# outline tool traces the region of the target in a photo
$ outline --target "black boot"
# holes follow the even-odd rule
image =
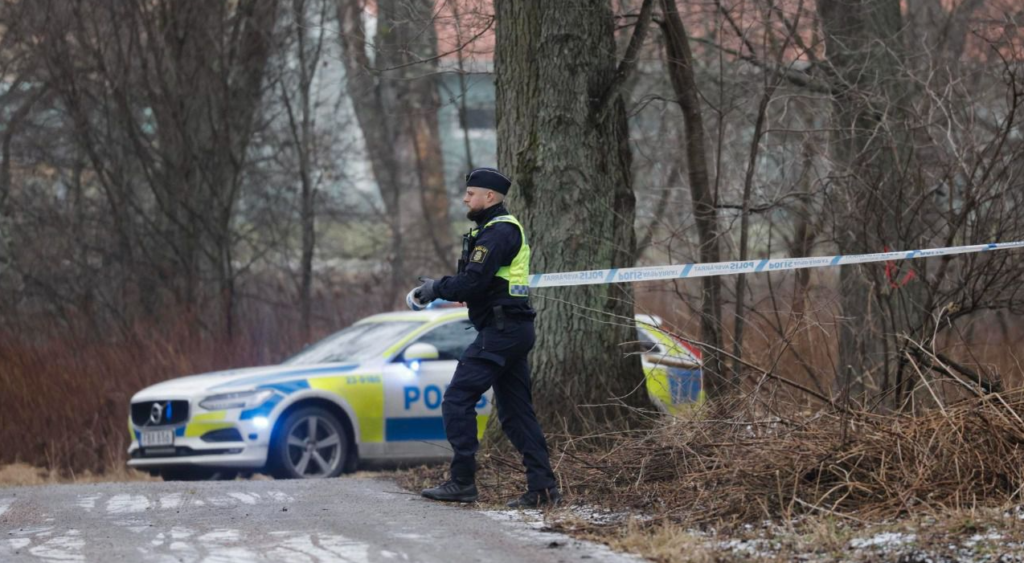
[[[529,491],[517,499],[508,502],[506,506],[513,508],[529,508],[552,507],[558,506],[562,500],[562,495],[557,487],[553,487],[549,489],[537,491]]]
[[[451,479],[436,487],[421,491],[422,496],[433,500],[453,502],[462,502],[467,503],[477,501],[479,495],[475,483],[464,483]]]

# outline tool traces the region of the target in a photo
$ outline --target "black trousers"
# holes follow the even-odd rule
[[[533,347],[535,338],[533,321],[506,319],[502,331],[493,326],[485,327],[463,354],[450,385],[443,396],[442,411],[446,435],[453,449],[451,475],[455,480],[472,481],[476,471],[475,455],[478,449],[476,405],[488,388],[493,388],[494,403],[504,433],[523,457],[529,490],[538,491],[556,486],[549,459],[548,449],[533,407],[527,354]]]

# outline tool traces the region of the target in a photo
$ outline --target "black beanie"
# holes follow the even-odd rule
[[[506,196],[511,186],[511,180],[494,168],[477,168],[466,174],[466,186],[484,188],[493,190]]]

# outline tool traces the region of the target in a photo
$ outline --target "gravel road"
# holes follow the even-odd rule
[[[346,478],[323,481],[244,481],[184,483],[142,482],[0,488],[0,562],[66,561],[208,562],[225,563],[260,561],[316,562],[548,562],[636,562],[640,559],[611,552],[605,547],[544,531],[540,522],[526,522],[517,512],[483,511],[466,507],[437,504],[400,489],[392,481],[369,478]]]

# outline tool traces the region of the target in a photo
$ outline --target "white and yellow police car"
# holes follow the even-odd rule
[[[367,318],[316,343],[280,365],[224,371],[174,379],[144,389],[131,398],[129,428],[132,437],[128,465],[173,480],[232,478],[239,472],[264,472],[279,478],[324,478],[354,470],[359,462],[441,461],[451,458],[441,416],[441,400],[462,352],[477,337],[464,307],[380,314]],[[659,328],[659,318],[639,314],[636,352],[641,353],[649,394],[662,409],[671,412],[703,401],[699,352]],[[479,433],[483,432],[492,409],[490,391],[477,404]]]

